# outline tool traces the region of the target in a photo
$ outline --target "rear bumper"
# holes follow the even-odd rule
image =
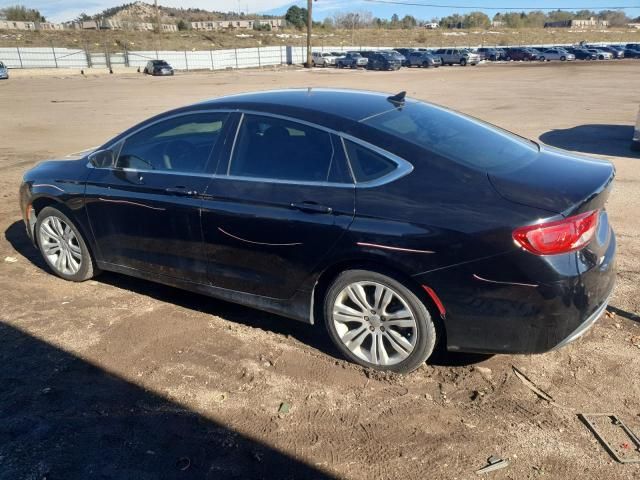
[[[546,352],[563,346],[579,337],[593,325],[605,310],[615,282],[615,238],[612,233],[604,253],[598,258],[580,258],[591,254],[585,251],[554,257],[536,257],[526,252],[518,251],[416,276],[418,282],[433,289],[446,309],[443,323],[446,333],[446,346],[451,351],[530,354]]]

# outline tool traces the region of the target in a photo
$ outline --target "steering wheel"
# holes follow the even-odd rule
[[[194,157],[195,149],[191,143],[183,140],[174,140],[176,141],[171,141],[165,144],[162,154],[163,164],[164,168],[168,170],[173,170],[175,166],[189,165],[189,161]]]
[[[138,156],[132,154],[128,154],[118,160],[118,163],[121,168],[142,169],[147,169],[153,170],[154,168],[152,164],[148,161]],[[124,163],[126,165],[121,165]]]

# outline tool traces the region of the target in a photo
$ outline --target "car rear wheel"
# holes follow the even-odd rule
[[[75,225],[64,213],[53,207],[45,207],[38,215],[35,229],[38,246],[45,261],[55,274],[64,279],[78,282],[87,280],[95,276],[99,271],[95,265],[88,248],[81,234]]]
[[[429,68],[429,64],[428,61],[426,61],[422,63],[422,66],[425,68]]]
[[[466,67],[467,63],[466,59],[462,58],[460,61],[460,65],[464,67],[465,65]]]
[[[566,61],[566,57],[565,56],[561,56],[560,59],[562,61]]]
[[[364,270],[348,270],[339,275],[330,287],[325,298],[324,309],[325,323],[330,336],[340,351],[350,360],[361,365],[379,370],[388,370],[400,373],[407,373],[419,367],[433,352],[436,342],[436,330],[435,325],[425,305],[413,291],[394,278],[375,272]]]

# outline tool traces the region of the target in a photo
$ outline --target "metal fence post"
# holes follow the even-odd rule
[[[211,70],[214,70],[214,63],[212,49],[210,49],[210,54],[211,66]]]
[[[129,67],[130,65],[129,60],[129,56],[127,46],[125,43],[124,50],[124,61],[125,67]]]
[[[105,42],[105,60],[106,66],[108,70],[111,70],[111,61],[110,54],[108,49],[108,45]]]
[[[55,64],[55,68],[59,68],[57,60],[55,50],[55,48],[52,43],[51,45],[53,56],[54,62]]]
[[[184,52],[185,62],[186,70],[189,71],[188,60],[187,53],[186,49]]]
[[[20,50],[18,46],[16,46],[17,53],[20,64],[20,68],[22,69],[24,68],[21,55],[20,52]]]
[[[257,47],[258,55],[258,65],[260,69],[261,67],[261,62],[260,47]]]
[[[234,48],[235,53],[235,57],[236,69],[240,68],[238,66],[238,61],[237,48]]]
[[[284,64],[283,57],[283,52],[282,54],[283,50],[282,51],[283,47],[283,46],[280,46],[280,58],[281,62],[280,63],[281,65]]]
[[[84,49],[86,57],[87,66],[88,68],[92,68],[92,62],[91,55],[89,51],[88,45],[89,44],[85,43],[85,49]]]

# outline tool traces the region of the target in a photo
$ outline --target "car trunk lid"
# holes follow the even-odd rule
[[[603,207],[609,194],[615,174],[614,166],[608,161],[582,157],[554,148],[542,146],[539,153],[534,160],[515,170],[488,173],[488,177],[495,190],[505,199],[516,203],[530,206],[566,216]]]

